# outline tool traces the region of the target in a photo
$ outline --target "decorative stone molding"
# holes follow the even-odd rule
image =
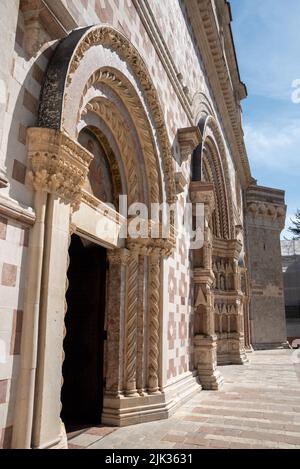
[[[25,48],[29,56],[35,56],[44,44],[50,40],[59,39],[67,36],[69,31],[77,27],[77,24],[66,7],[59,0],[20,0],[20,8],[23,14],[25,27]]]
[[[197,91],[194,96],[193,99],[192,105],[194,120],[194,122],[198,124],[198,123],[204,119],[209,115],[215,118],[216,118],[215,113],[212,106],[210,101],[206,95],[201,91]]]
[[[201,133],[198,127],[189,127],[183,128],[178,130],[178,142],[180,147],[181,155],[181,162],[187,161],[196,147],[200,144],[202,139],[201,137]]]
[[[125,121],[121,118],[120,114],[113,104],[108,101],[100,100],[95,100],[88,103],[82,115],[89,111],[96,113],[107,123],[113,133],[117,138],[118,144],[121,150],[128,182],[128,198],[129,204],[133,203],[139,200],[138,183],[138,178],[136,168],[136,163],[132,156],[132,141],[129,136],[130,131]],[[156,201],[159,196],[159,189],[155,183],[155,189],[153,189],[151,194],[154,198]],[[154,175],[152,170],[152,181],[158,181],[158,174],[155,166]],[[91,80],[88,85],[90,87]],[[153,152],[151,154],[153,157]]]
[[[285,224],[286,210],[286,206],[284,202],[284,191],[255,185],[251,185],[246,192],[246,211],[248,223],[255,223],[259,225],[265,225],[282,230]]]
[[[222,384],[223,380],[220,374],[217,370],[217,336],[215,335],[214,318],[214,297],[212,289],[214,281],[214,275],[211,269],[194,268],[194,292],[195,302],[194,306],[195,322],[194,353],[194,365],[198,372],[202,387],[207,390],[218,390]]]
[[[107,361],[106,376],[105,397],[109,396],[114,399],[119,399],[119,397],[124,395],[124,375],[126,363],[124,359],[125,339],[124,335],[126,316],[126,297],[127,271],[128,265],[130,258],[130,252],[125,248],[120,249],[108,250],[107,253],[109,267],[108,271],[107,310],[107,347],[106,351]]]
[[[148,235],[147,237],[127,238],[127,245],[128,249],[137,249],[140,255],[144,255],[149,256],[154,253],[159,253],[161,257],[167,257],[171,255],[176,245],[176,241],[177,233],[175,228],[172,222],[169,228],[169,232],[165,238],[164,235],[164,228],[161,223],[157,223],[152,220],[145,220],[148,226]]]
[[[231,240],[226,240],[214,238],[213,243],[213,256],[216,257],[225,257],[237,260],[239,259],[242,248],[242,244],[239,240],[235,239]]]
[[[89,167],[93,157],[89,152],[76,142],[71,139],[63,133],[51,129],[35,128],[29,128],[27,131],[28,153],[28,163],[29,169],[28,176],[28,180],[36,191],[42,191],[51,193],[55,193],[70,203],[75,210],[79,208],[82,196],[82,191]]]
[[[271,203],[264,203],[260,202],[256,203],[252,202],[247,206],[247,213],[251,215],[252,217],[256,218],[267,218],[272,221],[277,221],[282,228],[284,227],[284,223],[286,214],[286,209],[282,206],[278,206]]]
[[[158,138],[160,143],[167,197],[167,202],[172,203],[176,201],[176,196],[173,159],[170,143],[159,98],[145,63],[139,53],[126,37],[112,27],[104,26],[94,26],[87,29],[76,30],[66,39],[68,46],[63,41],[58,47],[47,74],[42,94],[42,100],[39,117],[39,125],[59,129],[63,128],[64,117],[66,97],[70,91],[72,79],[81,61],[88,50],[92,47],[98,46],[108,47],[117,53],[121,58],[125,60],[132,69],[143,91],[155,124]],[[65,58],[65,67],[61,70],[61,53]],[[124,102],[129,106],[132,96],[127,95]],[[65,91],[62,95],[60,86]],[[59,69],[59,81],[57,78]]]
[[[215,277],[214,289],[215,307],[215,330],[218,337],[218,344],[217,355],[219,364],[243,364],[248,360],[245,352],[244,329],[243,292],[241,290],[241,269],[238,264],[242,247],[240,240],[221,240],[215,238],[213,242],[213,269]]]
[[[128,263],[130,258],[130,253],[128,249],[121,248],[123,249],[119,249],[109,250],[107,251],[107,255],[109,263],[115,265],[121,265],[125,266],[129,264]]]
[[[248,186],[251,182],[251,174],[241,126],[239,104],[236,99],[237,95],[243,96],[240,85],[236,92],[233,88],[231,75],[227,66],[227,61],[224,57],[224,55],[220,33],[216,20],[216,16],[213,2],[204,0],[189,0],[186,4],[186,9],[201,51],[203,51],[203,58],[205,67],[210,73],[211,86],[216,90],[221,97],[218,102],[219,108],[225,124],[225,130],[228,136],[233,156],[239,168],[243,182],[243,186]],[[230,44],[231,49],[234,46]]]
[[[216,217],[218,236],[229,239],[233,236],[234,226],[234,212],[231,191],[227,189],[231,187],[231,182],[227,160],[226,151],[223,135],[218,123],[212,116],[208,116],[201,124],[203,142],[201,160],[203,167],[203,171],[205,180],[213,183],[216,197]]]
[[[192,203],[203,203],[209,214],[209,219],[215,207],[214,184],[210,183],[198,181],[192,181],[190,184],[190,197]]]
[[[210,336],[206,335],[199,335],[194,336],[194,363],[198,373],[202,387],[206,390],[218,390],[222,387],[224,380],[221,374],[217,369],[217,336],[215,335]]]

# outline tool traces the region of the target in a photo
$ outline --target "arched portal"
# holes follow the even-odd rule
[[[108,26],[97,26],[74,31],[58,45],[48,69],[41,96],[38,127],[28,130],[28,154],[29,178],[36,193],[36,208],[38,223],[35,236],[40,241],[41,271],[36,273],[36,286],[41,289],[38,354],[38,364],[34,394],[34,410],[31,431],[34,448],[64,445],[64,422],[60,420],[61,408],[62,365],[67,348],[63,349],[63,339],[67,344],[69,320],[63,321],[68,310],[68,295],[74,286],[70,284],[79,272],[76,262],[84,257],[87,263],[90,255],[81,254],[92,244],[106,250],[102,257],[108,259],[106,278],[106,298],[103,316],[94,319],[104,323],[103,402],[102,423],[125,425],[145,420],[167,417],[172,403],[164,395],[162,378],[161,321],[162,258],[170,253],[174,245],[174,230],[165,238],[124,237],[125,218],[117,201],[119,195],[127,196],[128,204],[144,203],[149,210],[152,203],[175,202],[176,196],[171,149],[158,96],[143,59],[125,36]],[[23,430],[20,425],[15,434],[15,447],[21,444]],[[65,367],[69,362],[74,373],[76,366],[68,354]],[[80,321],[85,319],[79,310]],[[26,410],[30,422],[30,408]]]
[[[243,294],[241,290],[241,274],[238,262],[242,246],[240,242],[235,238],[234,219],[234,211],[230,188],[231,184],[225,145],[217,122],[214,117],[205,113],[198,125],[202,134],[202,144],[194,151],[192,164],[193,172],[191,187],[191,192],[195,200],[203,202],[205,207],[205,224],[204,247],[194,253],[195,284],[196,352],[206,349],[205,360],[198,364],[199,373],[208,389],[216,389],[220,383],[220,377],[216,371],[216,363],[220,364],[241,363],[245,361],[244,343],[243,308]]]

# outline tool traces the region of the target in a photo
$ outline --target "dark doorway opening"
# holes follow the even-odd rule
[[[67,432],[84,427],[101,423],[101,415],[103,403],[103,359],[105,335],[104,330],[106,279],[106,249],[83,239],[73,234],[69,250],[70,262],[68,272],[69,285],[66,293],[67,311],[65,319],[66,333],[64,341],[63,384],[61,394],[62,408],[61,417],[66,426]]]

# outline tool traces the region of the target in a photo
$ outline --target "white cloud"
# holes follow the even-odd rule
[[[299,35],[300,0],[230,0],[233,7],[233,29],[235,34],[239,63],[243,78],[246,82],[249,92],[268,97],[284,100],[290,99],[292,82],[300,77],[300,64],[298,59],[300,50]]]
[[[300,119],[288,122],[283,126],[279,121],[265,124],[260,123],[254,124],[248,124],[244,125],[245,138],[250,164],[252,163],[257,167],[268,169],[269,168],[282,170],[286,173],[300,171]]]

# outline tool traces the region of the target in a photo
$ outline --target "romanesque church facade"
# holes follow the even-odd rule
[[[231,8],[227,0],[2,0],[0,4],[1,40],[0,107],[0,412],[1,447],[19,448],[66,448],[68,429],[87,424],[128,425],[169,417],[181,404],[202,389],[218,391],[222,384],[222,365],[246,363],[255,347],[274,347],[286,343],[280,252],[280,233],[284,226],[286,210],[283,191],[259,186],[251,174],[244,142],[241,118],[241,102],[248,94],[240,77],[231,30]],[[195,246],[181,214],[190,206],[190,218],[197,234],[197,208],[201,216],[201,238]],[[172,207],[168,217],[168,230],[163,230],[162,211],[154,218],[152,206]]]

